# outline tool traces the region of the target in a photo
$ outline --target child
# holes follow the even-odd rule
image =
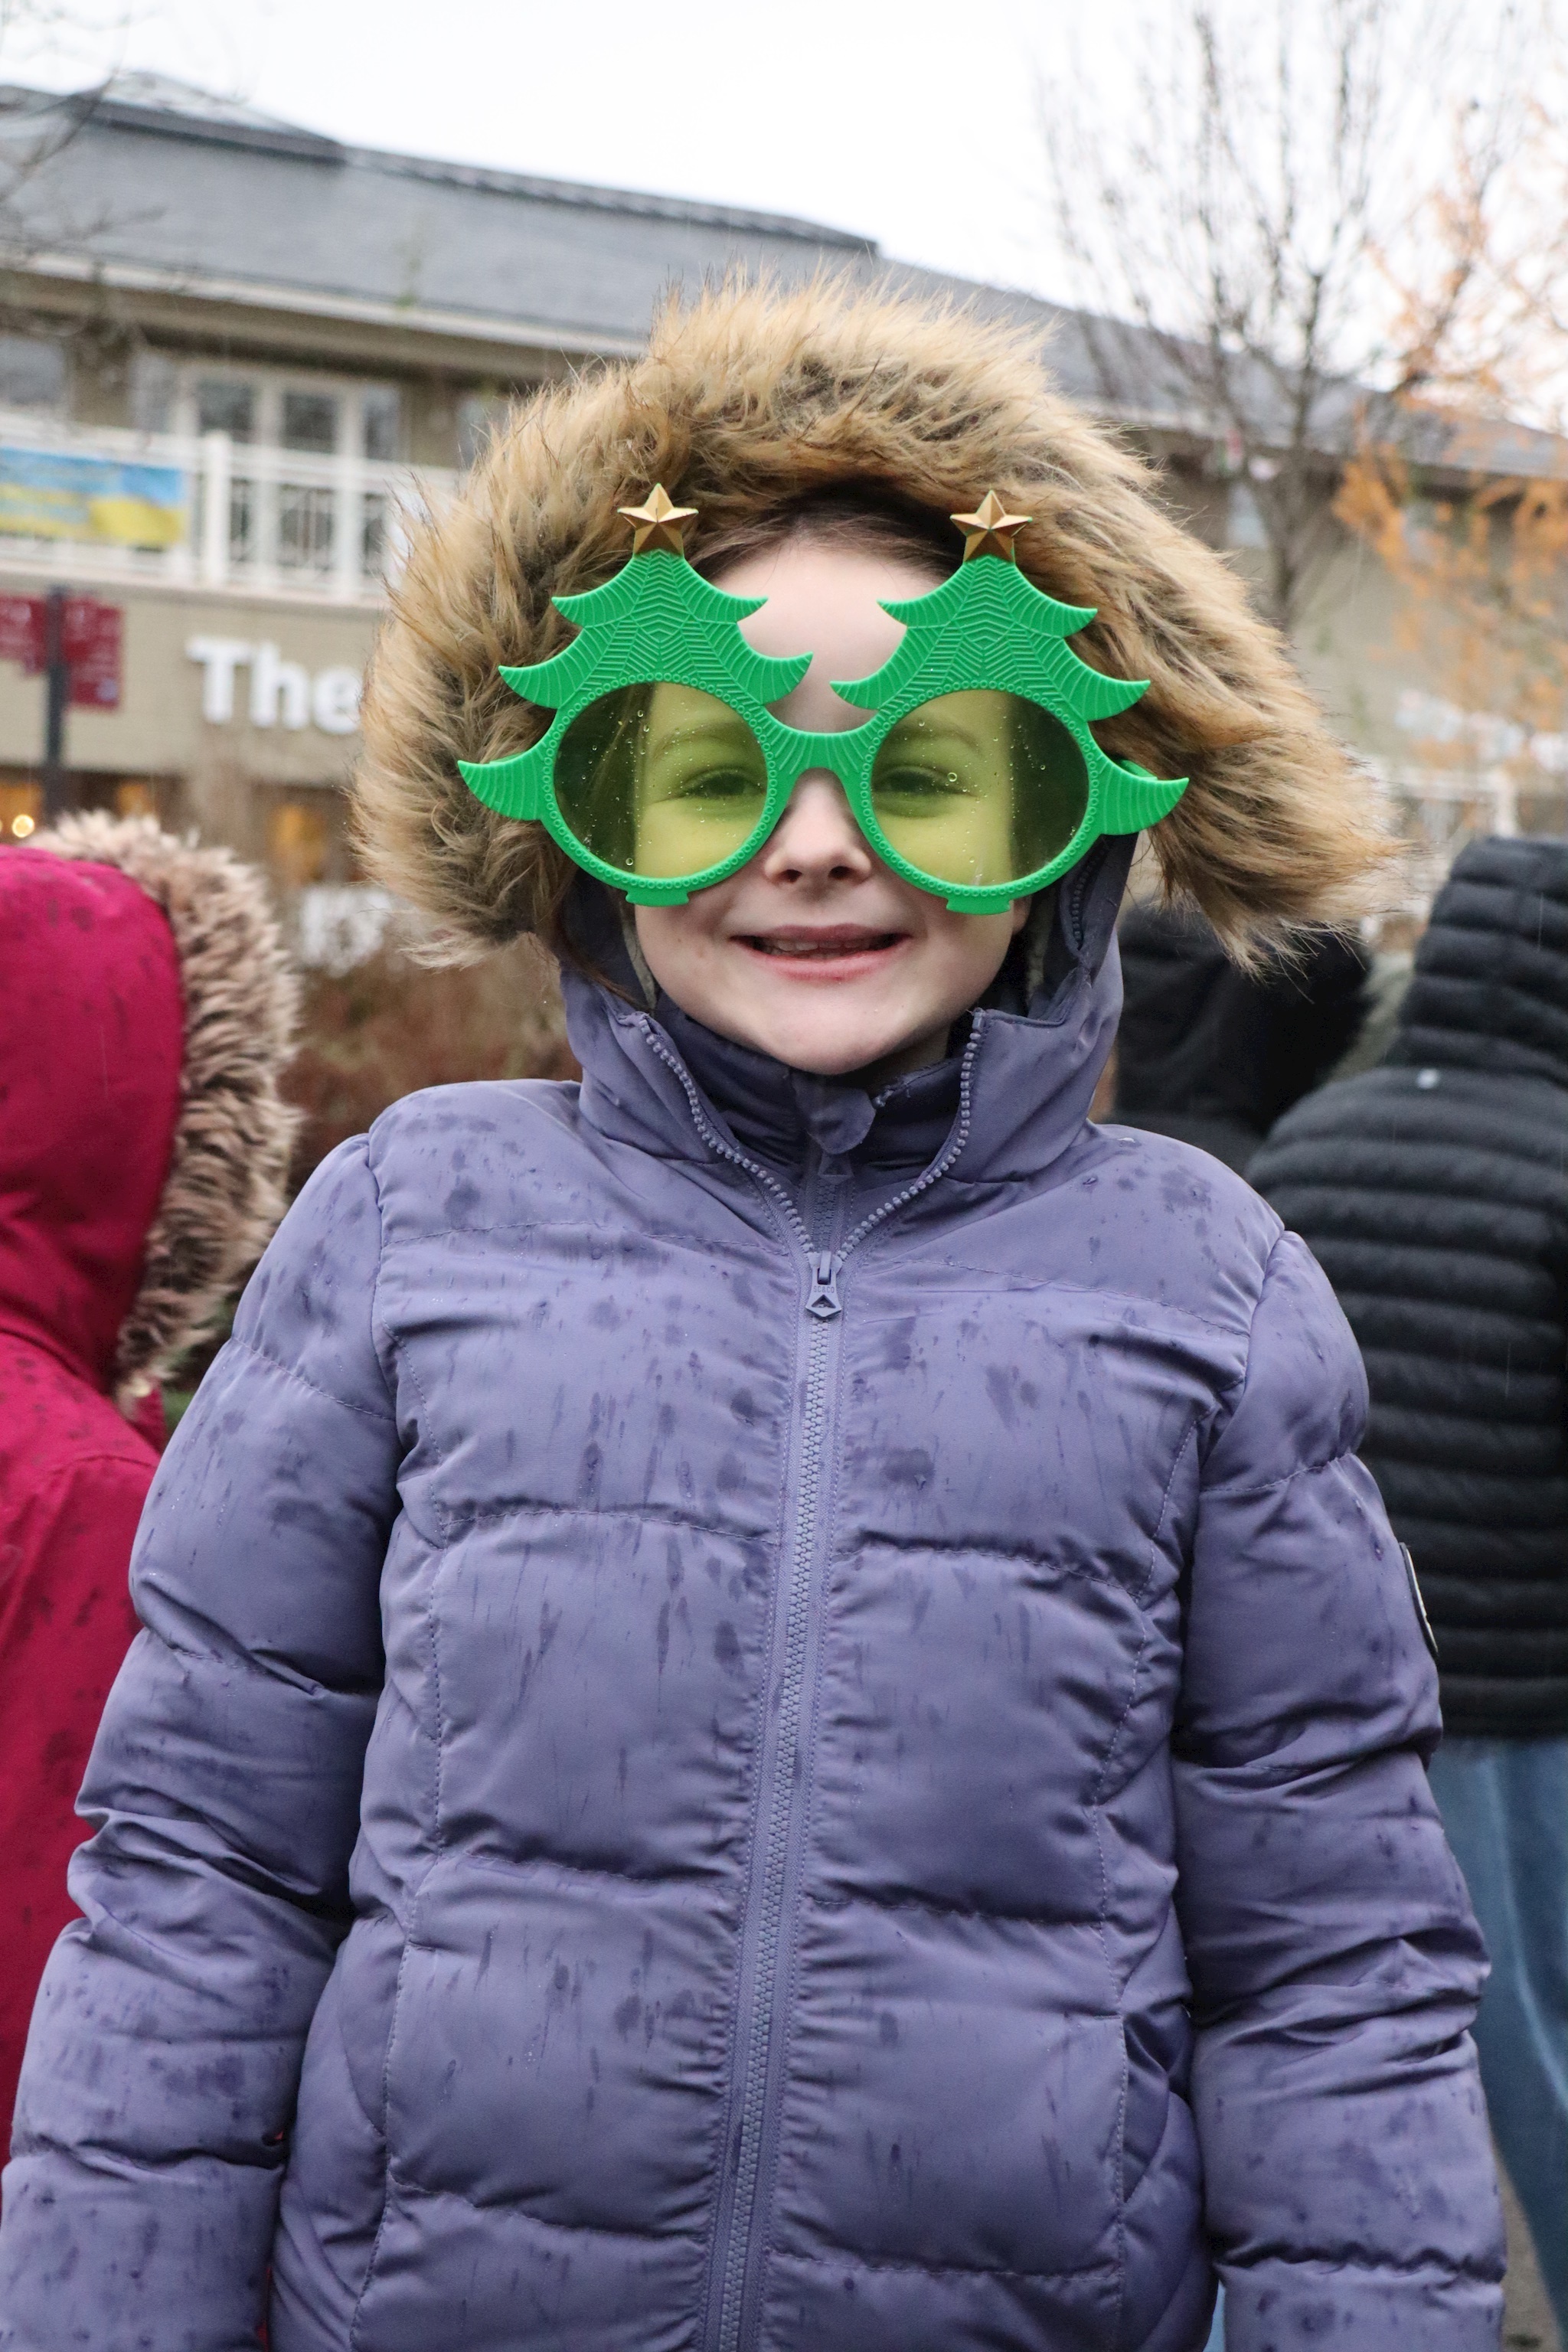
[[[163,1468],[138,1543],[139,1643],[107,1712],[84,1796],[99,1828],[35,2019],[0,2248],[7,2346],[240,2347],[268,2315],[273,2352],[1194,2352],[1223,2273],[1232,2347],[1480,2352],[1499,2337],[1500,2232],[1468,2028],[1484,1963],[1423,1776],[1439,1717],[1405,1569],[1354,1446],[1365,1397],[1354,1345],[1313,1262],[1239,1180],[1179,1143],[1084,1124],[1120,1001],[1112,929],[1135,828],[1233,942],[1344,909],[1375,854],[1344,766],[1224,566],[1167,520],[1137,466],[1055,397],[1016,340],[967,318],[822,286],[718,292],[662,320],[647,357],[539,396],[416,546],[371,682],[361,813],[372,866],[471,950],[534,927],[563,960],[582,1086],[473,1085],[410,1098],[321,1169],[289,1216]]]

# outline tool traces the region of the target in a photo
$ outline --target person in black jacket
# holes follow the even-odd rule
[[[1289,962],[1274,959],[1254,973],[1239,970],[1211,927],[1196,913],[1137,902],[1128,905],[1118,929],[1125,994],[1118,1035],[1114,1121],[1173,1136],[1206,1150],[1241,1172],[1277,1118],[1307,1090],[1321,1084],[1354,1040],[1366,1008],[1369,960],[1357,945],[1327,932]]]
[[[1488,838],[1466,848],[1436,900],[1391,1048],[1381,1066],[1300,1101],[1278,1125],[1247,1172],[1327,1271],[1363,1351],[1372,1399],[1363,1457],[1378,1481],[1396,1534],[1413,1553],[1435,1634],[1447,1736],[1430,1776],[1494,1959],[1476,2032],[1493,2126],[1527,2215],[1561,2329],[1568,2340],[1568,841]]]

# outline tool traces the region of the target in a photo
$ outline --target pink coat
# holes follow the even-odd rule
[[[0,1054],[0,1851],[7,1859],[0,1891],[0,2111],[8,2121],[36,1985],[54,1939],[74,1910],[66,1890],[66,1861],[88,1829],[72,1810],[102,1705],[136,1627],[126,1582],[131,1544],[158,1453],[110,1395],[120,1333],[137,1293],[146,1237],[165,1181],[179,1109],[184,1019],[175,942],[163,910],[124,873],[20,847],[0,853],[0,999],[6,1009]]]
[[[76,1911],[67,1889],[67,1862],[89,1828],[73,1810],[102,1706],[137,1626],[127,1587],[132,1542],[163,1436],[159,1381],[264,1245],[277,1216],[293,1118],[279,1101],[276,1079],[289,1036],[294,995],[262,883],[225,852],[175,841],[149,823],[89,816],[0,855],[0,2147],[5,2143],[36,1986],[55,1937]]]

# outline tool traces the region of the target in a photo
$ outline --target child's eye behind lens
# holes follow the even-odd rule
[[[877,806],[893,812],[894,803],[900,803],[895,814],[933,814],[944,803],[954,799],[976,797],[976,786],[959,771],[950,767],[921,766],[910,762],[878,772],[873,792]]]
[[[709,769],[678,776],[671,783],[665,796],[673,801],[732,801],[742,798],[760,799],[763,788],[755,776],[743,767]]]

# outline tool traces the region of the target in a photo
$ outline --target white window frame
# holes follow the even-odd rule
[[[406,557],[409,525],[442,506],[460,485],[455,469],[411,467],[406,457],[372,458],[363,453],[365,403],[385,392],[408,397],[398,378],[308,372],[304,369],[171,357],[149,352],[139,383],[140,422],[132,426],[88,425],[47,413],[0,407],[0,438],[18,448],[169,467],[184,478],[190,525],[174,544],[150,546],[0,534],[0,577],[24,572],[69,580],[79,585],[159,582],[242,600],[262,597],[306,604],[380,605]],[[279,446],[282,397],[289,388],[329,393],[339,398],[337,447],[331,453],[292,452]],[[258,439],[242,444],[221,429],[196,434],[195,386],[204,378],[248,384],[257,394]],[[277,523],[280,494],[295,484],[331,511],[330,551],[323,547],[325,520],[315,527],[321,561],[279,565]],[[233,523],[247,500],[254,530],[248,544],[238,544]]]
[[[364,593],[365,497],[380,494],[385,470],[402,460],[370,460],[364,453],[364,396],[392,391],[402,404],[404,393],[395,381],[195,358],[179,363],[174,393],[174,420],[175,434],[205,448],[204,482],[217,497],[216,513],[230,509],[229,529],[205,515],[196,526],[206,576],[266,584],[317,583],[342,600]],[[331,454],[288,450],[281,440],[284,397],[290,391],[334,396],[338,403],[336,446]],[[322,562],[284,562],[279,517],[283,499],[291,489],[306,494],[309,504],[320,506],[321,492],[330,492],[330,541]],[[245,443],[223,434],[199,435],[197,387],[213,380],[244,383],[256,394],[256,429]],[[234,485],[249,485],[249,530],[243,546],[234,526]]]

